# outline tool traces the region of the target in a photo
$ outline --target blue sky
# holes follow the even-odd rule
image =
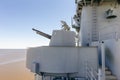
[[[49,34],[52,34],[52,30],[56,29],[60,29],[61,27],[60,19],[61,20],[65,20],[70,26],[71,18],[75,13],[75,5],[74,0],[0,0],[0,48],[24,48],[37,46],[48,45],[49,41],[49,40],[43,37],[36,34],[32,30],[32,28],[36,28],[36,29],[40,30]]]

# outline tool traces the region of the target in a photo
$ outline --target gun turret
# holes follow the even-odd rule
[[[36,32],[36,33],[49,39],[51,39],[51,35],[47,34],[36,29],[32,28],[32,30]]]

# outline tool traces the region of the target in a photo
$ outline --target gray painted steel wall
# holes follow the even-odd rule
[[[52,36],[50,42],[49,46],[75,46],[75,39],[76,35],[74,31],[70,31],[60,30],[53,30]]]
[[[112,70],[113,74],[115,74],[117,76],[118,80],[120,80],[120,39],[116,40],[114,39],[111,39],[103,41],[105,42],[106,52],[106,63],[108,67]]]
[[[120,78],[120,62],[119,58],[120,54],[120,6],[116,6],[118,7],[114,8],[114,3],[109,2],[111,3],[106,2],[99,6],[97,6],[97,25],[99,33],[99,41],[103,41],[105,42],[106,50],[106,57],[107,65],[117,77],[119,80]],[[81,34],[80,38],[81,36],[82,45],[85,46],[86,46],[87,43],[91,43],[92,41],[91,37],[92,35],[91,36],[92,30],[91,31],[92,27],[92,12],[91,14],[92,9],[91,6],[87,6],[83,7],[81,18],[81,33],[79,34]],[[113,8],[114,12],[113,14],[118,16],[116,17],[118,18],[112,19],[106,19],[105,12],[106,11],[111,8]]]
[[[103,40],[112,39],[120,38],[120,6],[116,6],[118,7],[114,8],[114,2],[113,4],[111,3],[103,3],[103,4],[99,6],[95,6],[97,7],[97,15],[96,13],[97,18],[97,22],[96,26],[97,25],[96,27],[98,28],[99,37],[99,40]],[[92,6],[84,6],[82,10],[81,19],[81,33],[80,31],[81,42],[83,46],[86,46],[87,43],[91,43],[92,41],[92,32],[93,18],[92,13],[93,15],[92,10]],[[113,8],[114,11],[113,14],[118,16],[116,17],[118,18],[112,19],[106,19],[105,12],[106,11],[111,8],[112,8]]]
[[[83,7],[81,17],[81,25],[80,38],[82,45],[82,46],[86,46],[86,44],[91,42],[91,33],[92,23],[92,19],[91,21],[92,17],[92,7],[90,6],[86,7]]]
[[[89,66],[93,66],[91,67],[97,71],[98,67],[98,59],[97,48],[95,47],[37,47],[35,48],[29,48],[27,52],[27,68],[28,68],[33,72],[35,72],[34,65],[34,63],[39,63],[40,67],[40,68],[39,72],[54,73],[72,73],[71,77],[72,76],[85,77],[86,73],[86,64],[87,62]],[[77,73],[78,74],[73,74],[73,73]]]

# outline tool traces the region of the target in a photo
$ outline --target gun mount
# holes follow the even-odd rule
[[[49,39],[51,39],[51,35],[45,33],[36,29],[32,28],[32,30],[36,32],[38,34]]]

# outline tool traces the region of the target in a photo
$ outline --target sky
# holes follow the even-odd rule
[[[61,29],[61,25],[60,21],[62,20],[66,21],[70,26],[71,22],[71,17],[73,17],[75,13],[75,1],[73,0],[0,0],[0,49],[13,48],[11,49],[21,48],[25,48],[41,46],[49,45],[49,42],[50,40],[41,36],[36,34],[36,33],[32,31],[32,28],[35,28],[46,33],[51,35],[52,34],[52,30],[57,30]]]

